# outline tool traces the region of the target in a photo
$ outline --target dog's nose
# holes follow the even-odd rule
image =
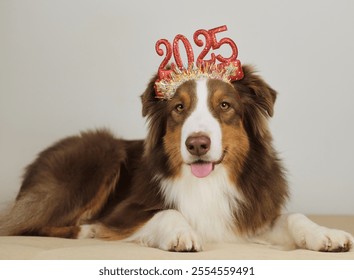
[[[190,136],[186,139],[185,144],[189,153],[196,156],[200,156],[204,155],[209,151],[211,142],[209,137],[205,135],[194,135]]]

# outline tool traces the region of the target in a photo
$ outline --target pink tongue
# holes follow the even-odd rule
[[[211,163],[195,163],[191,164],[191,171],[195,177],[202,178],[207,176],[212,172],[213,168],[213,164]]]

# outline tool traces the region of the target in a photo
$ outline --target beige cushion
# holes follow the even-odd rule
[[[206,245],[203,252],[193,253],[180,253],[166,252],[158,249],[142,247],[135,244],[118,241],[80,240],[74,240],[57,238],[39,237],[22,237],[14,236],[12,237],[0,237],[0,259],[107,259],[354,259],[354,251],[343,253],[326,253],[301,250],[284,251],[262,245],[245,243],[239,244],[228,244],[226,243]],[[345,230],[354,234],[354,216],[313,216],[309,217],[322,225]]]

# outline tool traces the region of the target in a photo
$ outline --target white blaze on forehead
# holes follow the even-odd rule
[[[222,136],[221,127],[218,121],[212,114],[209,107],[209,93],[206,79],[203,79],[196,81],[196,103],[193,111],[185,121],[182,127],[181,138],[181,151],[183,160],[187,163],[190,163],[196,160],[188,151],[185,145],[186,139],[194,133],[202,133],[210,137],[211,142],[210,149],[203,159],[209,161],[215,161],[219,160],[222,156]]]

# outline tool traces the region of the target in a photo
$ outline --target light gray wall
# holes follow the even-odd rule
[[[51,0],[0,0],[0,205],[11,201],[18,190],[23,169],[39,151],[57,139],[86,129],[106,126],[125,138],[144,137],[146,132],[139,97],[161,60],[155,53],[154,46],[157,40],[165,37],[171,40],[179,32],[191,38],[194,31],[201,28],[208,29],[226,24],[230,30],[224,35],[234,39],[239,46],[239,57],[242,62],[256,65],[260,73],[279,93],[271,126],[277,148],[289,171],[292,197],[288,210],[307,213],[323,213],[354,214],[354,172],[353,168],[354,150],[354,110],[354,39],[354,1],[243,1],[206,1],[166,1]]]

